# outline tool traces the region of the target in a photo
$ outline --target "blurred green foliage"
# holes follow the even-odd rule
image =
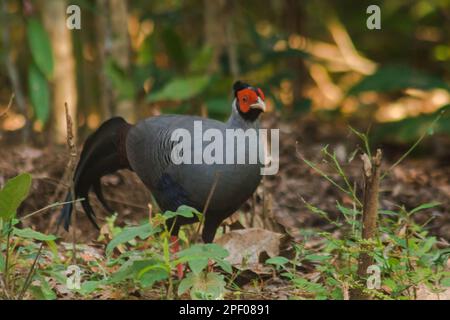
[[[366,77],[349,90],[349,94],[355,95],[367,91],[373,91],[381,93],[405,89],[410,88],[414,88],[426,90],[438,88],[449,90],[450,88],[448,84],[437,77],[434,77],[427,74],[403,65],[389,65],[380,68],[373,74]]]
[[[385,101],[399,102],[406,111],[409,107],[401,98],[409,96],[407,89],[414,88],[428,93],[440,88],[448,93],[439,105],[414,112],[404,112],[401,118],[383,119],[378,135],[382,141],[398,131],[400,141],[410,141],[420,134],[421,125],[407,125],[411,122],[426,121],[441,107],[449,103],[450,53],[450,17],[450,0],[444,0],[336,1],[327,0],[306,2],[269,0],[264,3],[254,0],[242,2],[230,0],[221,8],[219,2],[209,5],[204,1],[130,1],[127,8],[128,24],[123,26],[128,32],[129,65],[124,67],[111,52],[115,35],[98,20],[105,18],[110,27],[119,8],[106,13],[97,1],[76,0],[70,3],[79,5],[82,13],[82,29],[72,31],[79,97],[78,110],[84,116],[95,113],[105,116],[101,104],[101,88],[107,80],[113,92],[113,105],[123,100],[132,101],[139,118],[148,116],[155,107],[162,113],[199,113],[206,110],[211,118],[225,119],[230,112],[231,86],[235,80],[242,79],[262,88],[272,107],[287,118],[295,119],[309,112],[322,121],[320,110],[333,110],[332,116],[336,118],[344,115],[340,111],[350,99],[356,99],[357,108],[338,120],[354,122],[364,118],[358,125],[362,129],[374,122],[381,122],[375,114]],[[20,52],[16,62],[27,80],[28,96],[34,111],[34,117],[45,124],[52,114],[50,84],[54,67],[50,40],[42,22],[43,10],[36,2],[34,12],[29,16],[22,5],[7,1],[12,9],[8,13],[10,28],[17,30],[12,36],[11,47]],[[381,30],[367,30],[367,7],[372,4],[380,5],[381,12]],[[376,101],[367,104],[362,97],[367,92],[377,93]],[[444,116],[437,132],[447,132],[448,118]],[[7,72],[3,67],[0,71],[0,81],[7,82]],[[212,27],[206,22],[211,15],[215,22]],[[100,36],[102,28],[106,39],[103,44]],[[211,29],[217,28],[215,36],[209,36]],[[216,6],[216,14],[210,12],[211,6]],[[27,47],[22,45],[25,36]],[[114,107],[109,114],[117,113]],[[369,117],[365,116],[370,106]]]

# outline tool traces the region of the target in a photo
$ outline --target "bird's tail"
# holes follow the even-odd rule
[[[89,219],[97,229],[99,228],[95,220],[95,214],[90,204],[88,195],[91,187],[99,200],[108,212],[112,211],[106,202],[102,192],[100,180],[102,176],[112,173],[120,169],[130,168],[126,153],[126,149],[125,144],[128,131],[131,127],[123,118],[116,117],[110,119],[105,122],[92,134],[88,138],[85,143],[77,165],[73,180],[73,187],[75,199],[85,198],[81,203],[83,208]],[[70,224],[73,207],[73,203],[68,203],[64,205],[58,220],[58,226],[62,223],[67,231]],[[66,198],[66,202],[72,201],[72,194],[70,190]]]

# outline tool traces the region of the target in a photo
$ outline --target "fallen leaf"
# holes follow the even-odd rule
[[[280,241],[283,236],[284,235],[267,230],[256,228],[252,228],[248,229],[236,230],[225,234],[214,242],[228,250],[229,256],[225,259],[237,268],[241,270],[250,270],[256,273],[269,273],[271,269],[261,264],[259,260],[260,255],[264,252],[270,257],[279,256]]]

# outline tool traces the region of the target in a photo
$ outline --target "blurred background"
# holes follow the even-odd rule
[[[369,134],[372,145],[384,148],[386,163],[393,163],[418,139],[425,134],[425,138],[404,163],[396,168],[386,184],[384,207],[392,206],[392,198],[411,207],[426,201],[438,200],[444,205],[432,214],[438,218],[433,231],[450,240],[449,206],[450,190],[450,112],[444,113],[430,131],[430,125],[450,104],[450,0],[331,1],[181,0],[126,1],[122,0],[0,0],[1,8],[0,45],[0,180],[20,171],[31,171],[38,180],[34,184],[35,202],[29,201],[28,206],[34,208],[60,198],[65,191],[57,187],[68,155],[63,146],[66,140],[65,101],[75,122],[77,139],[80,143],[107,118],[118,114],[133,122],[146,117],[163,113],[197,114],[224,120],[228,117],[232,98],[231,84],[238,78],[263,88],[272,112],[264,114],[264,126],[281,128],[282,157],[279,176],[266,179],[264,187],[273,196],[273,210],[280,223],[288,227],[313,226],[319,223],[308,215],[298,195],[322,207],[335,210],[337,194],[296,157],[297,147],[304,156],[320,161],[320,150],[329,143],[345,164],[358,144],[348,125]],[[365,24],[371,15],[365,12],[374,3],[381,9],[381,29],[369,30]],[[131,214],[133,210],[126,206],[126,199],[143,212],[147,195],[144,190],[138,200],[131,201],[129,196],[109,194]],[[66,25],[76,11],[65,12],[70,4],[80,7],[80,29],[69,30]],[[122,179],[113,177],[104,183],[117,189]],[[15,96],[12,106],[7,108],[13,92]],[[358,177],[360,164],[353,170]]]

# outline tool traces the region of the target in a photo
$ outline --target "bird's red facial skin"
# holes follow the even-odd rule
[[[250,106],[258,102],[258,94],[261,99],[264,100],[264,95],[261,89],[257,89],[258,93],[257,93],[253,90],[249,88],[247,88],[241,90],[237,92],[237,98],[239,103],[239,107],[242,112],[246,113],[250,110]]]

